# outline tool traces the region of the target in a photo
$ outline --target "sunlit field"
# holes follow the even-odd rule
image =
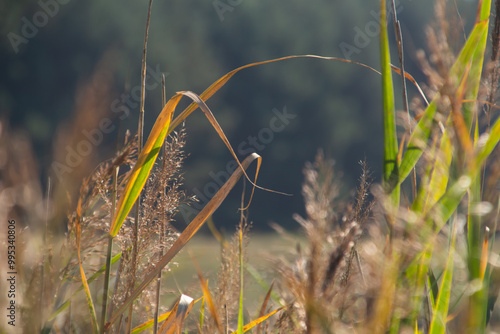
[[[350,59],[361,46],[342,44],[343,58],[326,55],[292,55],[253,62],[216,75],[220,78],[199,93],[187,89],[167,95],[168,78],[147,62],[149,26],[156,18],[149,1],[142,54],[141,84],[131,89],[139,116],[131,129],[98,112],[111,103],[118,118],[130,118],[123,100],[110,101],[109,65],[116,58],[112,51],[104,55],[87,83],[80,86],[73,117],[54,138],[51,162],[41,161],[27,135],[9,128],[7,120],[0,119],[0,215],[3,221],[0,299],[4,315],[0,327],[4,333],[433,333],[494,333],[500,330],[500,315],[496,304],[500,289],[499,248],[496,241],[500,211],[500,122],[497,103],[499,77],[500,11],[490,0],[478,1],[474,21],[462,26],[464,36],[458,36],[448,17],[451,4],[437,0],[431,26],[421,26],[429,51],[412,51],[411,57],[418,60],[425,79],[419,81],[405,68],[405,33],[397,11],[398,1],[382,1],[366,38],[377,40],[379,63],[376,67]],[[261,193],[285,197],[291,195],[261,182],[259,175],[267,170],[264,148],[278,144],[272,140],[297,116],[286,108],[274,108],[269,123],[254,136],[236,144],[209,101],[245,72],[291,61],[360,67],[379,78],[380,103],[372,108],[381,112],[383,138],[369,138],[381,144],[380,178],[366,160],[359,161],[359,178],[353,188],[346,191],[342,171],[323,149],[318,148],[313,159],[303,162],[302,176],[294,181],[301,187],[302,206],[282,208],[296,224],[288,227],[270,219],[267,233],[254,227],[251,212],[270,213],[277,204],[255,205],[254,200]],[[210,155],[212,136],[229,154],[232,161],[196,194],[184,188],[189,176],[184,165],[193,145]],[[190,128],[185,125],[195,115],[203,117],[207,129],[205,140],[189,144]],[[118,132],[108,159],[95,162],[90,154],[114,129]],[[162,107],[154,113],[144,113],[150,87],[161,88]],[[230,228],[217,217],[218,208],[228,202],[239,203]],[[238,6],[215,1],[214,7],[221,21]],[[16,48],[24,42],[9,35]],[[295,142],[290,149],[292,154],[301,146]],[[317,100],[329,98],[318,91]],[[144,124],[154,120],[151,130]]]

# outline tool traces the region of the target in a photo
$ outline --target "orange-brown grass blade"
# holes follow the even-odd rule
[[[277,62],[290,59],[301,58],[313,58],[317,59],[338,61],[357,65],[366,68],[379,74],[380,75],[381,73],[375,69],[365,64],[341,58],[333,57],[326,57],[314,55],[293,55],[291,56],[283,57],[265,61],[248,64],[231,71],[219,79],[206,89],[200,96],[202,100],[206,102],[211,97],[221,88],[225,85],[230,78],[240,71],[244,69],[265,64]],[[169,133],[185,120],[192,112],[198,108],[197,104],[193,103],[185,109],[182,113],[173,120],[168,133]],[[415,85],[427,104],[428,103],[426,98],[416,81],[409,73],[405,73],[405,77],[411,81]],[[391,65],[392,69],[399,74],[402,74],[398,67]]]
[[[119,309],[115,312],[106,326],[108,329],[111,324],[117,321],[119,317],[124,311],[140,294],[144,289],[173,258],[186,244],[195,234],[201,227],[209,216],[217,209],[241,176],[243,175],[243,169],[245,169],[255,160],[257,160],[258,167],[260,167],[261,161],[261,157],[255,153],[252,153],[241,163],[242,167],[238,168],[231,176],[222,187],[202,210],[185,229],[171,247],[161,259],[148,270],[149,274],[144,279],[132,293]]]
[[[461,101],[464,103],[478,103],[485,104],[492,108],[496,109],[500,109],[500,105],[499,107],[497,104],[484,100],[478,99],[465,99]]]
[[[79,197],[76,213],[76,240],[78,261],[79,265],[82,282],[85,292],[89,309],[91,315],[91,319],[94,333],[99,333],[98,323],[93,302],[88,283],[83,267],[81,257],[81,197]]]
[[[483,245],[481,254],[480,267],[480,279],[483,280],[485,275],[486,269],[488,262],[488,253],[489,237],[490,237],[489,233],[489,229],[487,226],[484,234],[483,243]]]
[[[241,70],[250,67],[296,58],[312,58],[328,60],[332,60],[354,64],[367,68],[375,72],[380,74],[380,72],[367,65],[360,63],[336,57],[325,57],[313,55],[296,55],[269,60],[250,64],[240,67],[226,74],[214,83],[198,97],[196,94],[188,92],[181,92],[172,97],[165,106],[157,119],[153,128],[133,170],[130,172],[125,190],[120,198],[114,220],[110,229],[110,234],[113,238],[117,234],[126,217],[130,211],[144,185],[159,152],[161,146],[165,137],[170,133],[190,115],[195,110],[200,107],[220,135],[222,130],[207,107],[202,109],[202,105],[222,87],[234,75]],[[183,94],[192,98],[194,102],[172,121],[173,113]],[[221,137],[230,150],[234,157],[235,155],[226,138],[221,136]],[[255,184],[249,179],[250,182],[255,186]],[[411,81],[416,84],[416,81]]]
[[[147,329],[152,327],[154,324],[154,319],[152,319],[134,328],[131,332],[131,334],[137,334],[142,332]],[[163,321],[169,317],[173,310],[172,310],[163,314],[158,317],[158,322],[162,322]]]
[[[208,309],[214,320],[220,333],[224,333],[221,321],[217,312],[216,306],[208,287],[208,279],[206,282],[199,267],[195,259],[193,257],[193,263],[194,263],[200,280],[200,284],[203,292],[204,299],[207,303],[208,305]]]
[[[259,314],[259,318],[263,317],[267,308],[268,301],[269,301],[274,284],[274,281],[273,281],[267,293],[260,310]],[[257,326],[256,331],[257,334],[259,333],[260,329],[260,322]]]
[[[405,71],[404,74],[405,78],[409,80],[417,89],[419,93],[424,100],[427,106],[429,103],[423,91],[416,81],[412,75]],[[401,75],[401,69],[391,64],[391,69],[398,74]]]
[[[224,237],[217,228],[214,223],[213,218],[211,215],[207,220],[207,225],[209,228],[212,234],[215,238],[221,245],[223,248],[227,248],[228,246],[228,244]]]
[[[192,99],[201,109],[229,150],[246,177],[256,188],[255,179],[253,183],[246,173],[234,151],[230,143],[219,124],[206,104],[198,95],[192,92],[187,91],[185,92],[179,92],[169,100],[158,117],[156,121],[145,145],[139,156],[137,161],[127,180],[127,184],[118,204],[117,209],[113,223],[110,229],[110,234],[113,238],[117,235],[125,219],[138,197],[144,186],[159,153],[161,147],[167,134],[173,113],[180,100],[183,95]],[[249,202],[250,203],[253,195],[254,187]],[[259,170],[257,168],[256,178]],[[258,187],[262,189],[269,190],[264,188]],[[256,167],[260,168],[260,164]]]
[[[162,334],[181,333],[182,325],[187,315],[191,310],[193,306],[194,302],[193,298],[183,294],[177,303],[169,316],[159,329],[159,333]]]
[[[257,325],[261,324],[263,322],[284,308],[282,307],[279,308],[249,323],[243,327],[243,331],[244,333],[248,331]],[[238,332],[236,331],[231,334],[235,334]]]
[[[154,324],[154,319],[152,319],[134,328],[131,332],[131,334],[137,334],[142,332],[147,329],[152,327]],[[158,323],[162,322],[169,317],[173,310],[172,310],[163,314],[158,317]],[[203,298],[199,298],[192,303],[195,304],[201,300]]]
[[[148,139],[141,152],[134,167],[125,181],[127,184],[120,198],[110,230],[110,235],[115,238],[124,221],[138,197],[156,160],[157,156],[167,134],[167,131],[171,121],[173,113],[183,94],[177,94],[169,100],[158,117],[148,138]]]
[[[225,134],[211,111],[202,99],[196,94],[189,91],[185,92],[180,92],[189,97],[198,105],[205,115],[224,143],[243,172],[246,178],[253,186],[248,205],[242,210],[246,210],[251,203],[255,187],[268,191],[277,192],[264,188],[260,187],[255,184],[258,175],[260,164],[257,165],[257,169],[254,182],[250,179],[246,173],[245,169],[241,164],[237,156]]]
[[[452,118],[455,129],[456,134],[462,147],[466,154],[467,161],[471,161],[471,156],[473,148],[472,144],[464,117],[461,112],[461,104],[465,95],[465,91],[468,83],[470,68],[470,64],[468,64],[465,70],[465,73],[456,92],[455,97],[452,108]]]
[[[175,303],[175,304],[166,320],[165,320],[161,326],[158,331],[158,333],[163,333],[168,329],[170,329],[174,323],[175,319],[175,314],[177,313],[179,305],[180,299]]]

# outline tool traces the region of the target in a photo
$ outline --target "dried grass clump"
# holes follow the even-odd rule
[[[303,251],[299,246],[296,260],[292,263],[282,262],[280,267],[283,296],[288,305],[276,326],[287,333],[310,333],[329,332],[335,328],[335,332],[349,331],[350,323],[361,321],[366,318],[371,297],[357,252],[357,245],[372,209],[368,191],[370,183],[370,177],[365,165],[353,204],[343,208],[342,215],[336,210],[342,206],[337,205],[339,189],[333,170],[333,161],[325,159],[321,151],[316,157],[314,164],[308,163],[304,169],[305,181],[303,187],[303,192],[307,214],[306,218],[296,215],[295,219],[302,225],[307,237],[307,246]]]
[[[4,254],[0,259],[0,270],[4,273],[9,272],[7,259],[8,233],[8,221],[15,221],[16,230],[15,251],[16,287],[16,305],[20,313],[27,314],[34,309],[40,310],[32,315],[32,320],[40,322],[43,317],[43,308],[48,306],[48,298],[41,299],[42,296],[49,296],[56,283],[55,279],[49,275],[45,285],[39,284],[43,269],[41,262],[42,257],[47,254],[48,263],[52,263],[53,256],[52,247],[44,247],[41,235],[46,228],[49,217],[46,213],[46,204],[42,191],[42,186],[38,177],[38,162],[29,139],[22,131],[12,131],[8,126],[8,120],[0,119],[0,228],[5,232],[0,234],[0,241]],[[8,291],[4,289],[5,293],[0,294],[0,305],[4,310],[9,306]],[[31,326],[31,322],[23,323],[18,322],[19,326],[28,330],[36,328]],[[3,321],[0,325],[0,331],[8,329],[7,321]],[[39,222],[36,226],[30,225],[32,221]],[[8,286],[2,282],[2,288]]]
[[[136,231],[135,226],[135,220],[130,216],[122,227],[123,231],[115,239],[123,254],[115,282],[115,289],[113,299],[113,305],[121,305],[134,288],[136,282],[140,281],[152,270],[151,263],[157,261],[178,237],[178,233],[171,223],[181,204],[188,203],[190,199],[181,188],[183,180],[181,168],[186,154],[182,150],[185,144],[186,133],[183,128],[177,133],[172,134],[165,143],[163,153],[157,166],[153,171],[145,186],[143,194],[140,200],[140,221]],[[135,314],[140,315],[133,321],[145,321],[152,318],[156,301],[156,285],[151,283],[134,305]],[[164,306],[160,306],[160,310],[165,312]],[[133,249],[138,253],[133,257]],[[138,237],[134,234],[138,231]],[[166,270],[170,270],[167,265]]]
[[[86,305],[84,294],[74,295],[82,286],[77,251],[81,254],[83,269],[89,273],[97,273],[103,267],[116,194],[121,192],[129,173],[137,159],[137,137],[132,138],[127,134],[123,147],[113,158],[97,166],[89,177],[83,180],[77,197],[74,201],[79,209],[70,211],[66,219],[67,226],[64,236],[54,234],[50,229],[49,219],[56,219],[48,213],[55,211],[46,206],[51,203],[40,194],[40,186],[34,179],[36,164],[25,162],[32,157],[31,151],[21,137],[8,134],[7,129],[2,127],[2,135],[9,135],[10,141],[0,141],[0,150],[6,158],[0,171],[3,175],[0,190],[0,195],[17,191],[8,181],[15,182],[16,187],[24,186],[23,195],[30,193],[35,203],[23,196],[22,206],[11,201],[3,201],[0,205],[0,212],[10,219],[21,221],[45,221],[45,231],[42,227],[33,234],[29,229],[19,229],[18,242],[19,280],[20,309],[22,313],[23,325],[25,332],[38,332],[41,326],[48,328],[54,327],[65,332],[92,332],[87,312],[73,312],[71,305]],[[111,283],[109,314],[127,298],[136,281],[143,278],[151,268],[150,263],[156,260],[177,239],[178,233],[170,224],[180,204],[190,200],[181,189],[182,181],[181,167],[185,156],[183,150],[186,134],[183,129],[169,137],[165,144],[163,153],[153,175],[148,181],[140,204],[141,215],[136,262],[132,261],[132,247],[134,235],[134,218],[129,218],[123,226],[123,231],[114,240],[113,256],[121,256]],[[147,320],[153,317],[156,294],[155,286],[151,285],[134,303],[134,323]],[[9,151],[25,144],[22,156]],[[102,305],[102,291],[96,291],[96,305]],[[100,286],[104,275],[98,274],[95,278],[87,277],[89,283],[97,278]],[[21,247],[21,240],[31,240],[31,247]],[[40,256],[31,256],[24,261],[24,255],[30,253]],[[81,230],[79,246],[76,238]],[[63,311],[57,318],[53,317],[56,313]],[[21,163],[25,168],[15,167]],[[10,196],[13,201],[19,196]],[[122,322],[118,327],[125,328]],[[39,215],[36,219],[31,215]]]
[[[229,241],[221,240],[221,260],[219,269],[217,273],[216,284],[212,291],[213,293],[213,300],[216,307],[216,315],[206,311],[207,319],[202,329],[202,333],[215,333],[219,332],[217,321],[222,325],[224,332],[231,332],[235,330],[238,322],[239,302],[242,285],[242,276],[240,259],[244,263],[248,263],[247,247],[249,242],[249,231],[252,225],[248,221],[247,212],[246,210],[241,213],[240,222],[233,236]]]

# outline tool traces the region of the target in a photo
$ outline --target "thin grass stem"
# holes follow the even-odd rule
[[[162,274],[161,270],[158,274],[155,300],[156,302],[154,314],[154,320],[153,333],[156,334],[158,330],[158,324],[159,310],[160,298],[161,280]],[[160,222],[161,226],[160,240],[160,244],[159,261],[163,256],[164,245],[165,233],[165,227],[166,221],[165,212],[162,212],[162,222]],[[162,106],[166,106],[166,93],[165,76],[166,75],[162,74]],[[162,146],[163,156],[163,165],[165,166],[166,161],[165,150],[165,145]],[[162,196],[165,196],[164,190],[162,188]]]

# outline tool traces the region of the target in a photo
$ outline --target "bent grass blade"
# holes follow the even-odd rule
[[[159,153],[165,137],[190,114],[199,107],[204,113],[216,130],[228,148],[240,167],[236,174],[244,174],[247,179],[253,184],[252,195],[256,184],[252,182],[246,173],[242,163],[238,160],[234,151],[215,118],[205,103],[208,99],[220,89],[235,74],[243,69],[255,66],[296,58],[311,58],[337,61],[355,64],[369,69],[378,73],[380,73],[367,65],[335,57],[324,57],[312,55],[300,55],[280,58],[246,65],[238,68],[228,73],[213,84],[200,96],[190,92],[179,92],[169,100],[158,117],[147,141],[137,160],[135,166],[124,181],[126,185],[118,204],[117,208],[109,233],[112,238],[116,236],[143,188]],[[183,95],[187,96],[193,100],[193,103],[187,108],[176,118],[172,121],[174,111]],[[196,230],[204,223],[204,219],[196,219],[191,224],[195,223],[200,225],[192,230]],[[165,255],[164,260],[168,255],[172,257],[184,246],[179,244],[180,248]],[[261,161],[259,156],[256,175],[257,177]],[[141,285],[136,291],[137,296],[142,290]],[[171,260],[160,262],[165,264],[159,267],[160,269]],[[131,303],[135,296],[125,304]],[[113,323],[117,319],[115,318],[109,322]],[[191,237],[186,237],[185,243]],[[185,232],[189,232],[189,225],[188,227]]]
[[[192,92],[186,92],[179,92],[173,97],[168,102],[158,117],[154,125],[150,135],[139,156],[137,162],[129,175],[126,186],[117,206],[117,212],[110,228],[110,233],[111,237],[115,237],[118,233],[124,221],[138,197],[144,186],[159,153],[161,147],[168,132],[173,113],[182,96],[186,96],[192,99],[201,109],[229,150],[246,177],[254,186],[249,202],[250,204],[253,194],[254,187],[269,190],[255,185],[256,179],[251,181],[228,140],[219,124],[206,104],[199,96]],[[256,178],[259,171],[260,163],[257,166]]]
[[[165,137],[169,134],[191,114],[195,110],[200,107],[221,88],[226,84],[229,79],[241,70],[252,67],[296,58],[309,58],[338,61],[353,64],[364,67],[380,74],[380,72],[369,66],[361,63],[335,57],[325,57],[314,55],[295,55],[244,65],[228,73],[215,82],[198,97],[196,94],[188,92],[181,92],[177,94],[169,100],[158,117],[145,145],[134,168],[129,175],[128,182],[119,202],[116,216],[110,229],[110,234],[113,238],[117,234],[123,222],[130,211],[144,185],[159,152],[161,146]],[[194,102],[172,121],[173,112],[178,104],[182,95],[190,96]],[[427,101],[420,88],[412,76],[406,73],[405,75],[418,89],[425,101]],[[401,71],[396,67],[389,64],[392,69],[401,75]],[[205,105],[206,108],[202,108],[205,115],[212,114]],[[228,143],[227,139],[223,139],[233,155],[234,153]],[[217,123],[214,118],[210,117],[209,119],[213,126]],[[222,130],[219,125],[217,131],[221,136]],[[256,185],[249,179],[254,186]]]
[[[152,327],[154,324],[154,319],[152,319],[134,328],[131,332],[131,334],[137,334],[142,332],[147,329]],[[169,311],[163,314],[158,317],[158,321],[159,323],[162,322],[169,317],[172,312],[173,311]],[[177,302],[176,305],[174,306],[177,306]]]
[[[150,319],[150,320],[134,328],[131,332],[131,334],[137,334],[142,332],[147,329],[151,328],[154,324],[154,319]],[[166,312],[158,317],[158,322],[160,323],[166,320],[170,315],[173,311],[173,309],[170,311]],[[201,300],[203,298],[199,298],[192,303],[195,304]],[[173,307],[177,306],[178,301],[175,306]]]
[[[243,333],[244,333],[250,330],[254,327],[260,324],[275,314],[283,309],[283,307],[281,307],[267,314],[262,316],[255,320],[249,323],[242,328]],[[230,334],[236,334],[239,332],[237,331],[233,332]]]
[[[408,142],[406,151],[404,154],[400,165],[398,179],[397,183],[399,184],[403,182],[415,166],[422,154],[433,127],[434,116],[437,110],[437,105],[441,95],[439,92],[426,109],[423,116],[418,123]],[[455,88],[458,86],[460,78],[464,75],[466,68],[471,60],[482,37],[488,26],[488,21],[479,21],[475,26],[466,42],[455,63],[450,70],[450,77]]]

